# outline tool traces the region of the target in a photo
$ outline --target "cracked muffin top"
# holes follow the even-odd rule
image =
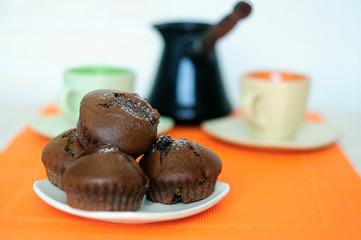
[[[84,150],[79,143],[77,138],[75,129],[70,129],[57,136],[50,140],[50,141],[44,148],[42,154],[42,160],[43,164],[50,165],[54,168],[63,168],[72,163],[77,156],[79,154]]]
[[[44,148],[42,154],[42,161],[46,169],[49,180],[55,185],[61,188],[63,188],[62,176],[69,165],[71,165],[76,159],[83,149],[78,140],[75,129],[70,129],[53,138]]]
[[[173,139],[170,135],[166,134],[159,137],[157,141],[149,152],[141,159],[139,163],[148,176],[150,178],[154,181],[181,181],[185,180],[194,181],[199,181],[217,178],[221,171],[222,164],[220,159],[213,151],[193,141],[183,138],[177,140]]]
[[[149,150],[156,139],[157,131],[160,115],[146,100],[135,93],[129,93],[120,91],[108,90],[96,90],[85,95],[81,102],[79,119],[77,127],[77,132],[79,140],[84,148],[93,144],[109,144],[113,145],[121,151],[130,155],[136,158]]]
[[[143,156],[139,162],[139,164],[150,180],[150,188],[147,194],[147,198],[154,202],[169,204],[180,202],[186,203],[201,200],[213,193],[217,180],[222,168],[222,163],[219,157],[211,150],[193,141],[183,138],[176,140],[169,135],[161,135],[150,151]]]

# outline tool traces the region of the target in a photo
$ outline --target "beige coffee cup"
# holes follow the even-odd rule
[[[99,89],[111,89],[132,92],[134,85],[134,73],[131,69],[105,66],[85,66],[83,67],[78,67],[67,70],[64,74],[64,87],[59,94],[57,102],[61,112],[66,118],[76,123],[78,119],[80,103],[84,95],[91,91]]]
[[[264,139],[290,139],[294,136],[302,123],[306,106],[310,83],[310,79],[306,76],[294,73],[278,71],[260,71],[247,74],[241,79],[242,97],[242,111],[249,126],[252,137]]]

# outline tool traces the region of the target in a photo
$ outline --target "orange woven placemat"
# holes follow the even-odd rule
[[[0,155],[0,235],[2,239],[128,239],[170,239],[242,239],[361,239],[361,179],[351,166],[339,147],[335,144],[318,150],[297,152],[275,152],[246,148],[225,143],[206,134],[196,127],[177,127],[170,131],[174,138],[189,138],[215,151],[223,160],[223,170],[218,180],[230,184],[230,192],[220,203],[205,212],[183,219],[159,223],[137,225],[117,224],[82,218],[70,215],[53,208],[45,203],[34,193],[32,186],[35,181],[47,178],[41,160],[41,151],[49,140],[37,134],[26,126],[21,133],[15,138],[7,150]]]

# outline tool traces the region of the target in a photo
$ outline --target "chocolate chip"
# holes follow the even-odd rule
[[[166,135],[164,136],[162,136],[159,140],[156,145],[156,149],[159,150],[165,150],[172,142],[172,140],[170,136]]]
[[[172,201],[173,203],[177,203],[182,202],[182,199],[181,195],[174,194],[174,197]]]
[[[155,146],[156,149],[160,151],[160,165],[162,165],[165,158],[170,150],[170,147],[175,140],[169,135],[164,135],[160,136]]]
[[[117,102],[118,101],[113,101],[109,103],[99,104],[97,105],[102,106],[105,108],[111,108],[115,106]]]

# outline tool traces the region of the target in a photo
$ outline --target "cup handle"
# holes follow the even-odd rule
[[[256,102],[260,99],[261,95],[261,92],[259,91],[255,91],[245,94],[244,98],[243,99],[243,113],[246,120],[252,125],[258,128],[263,128],[264,126],[263,120],[259,118],[255,113]]]
[[[71,119],[74,119],[71,102],[72,96],[77,93],[77,90],[74,88],[64,87],[61,91],[58,96],[58,104],[61,111],[65,116]]]

